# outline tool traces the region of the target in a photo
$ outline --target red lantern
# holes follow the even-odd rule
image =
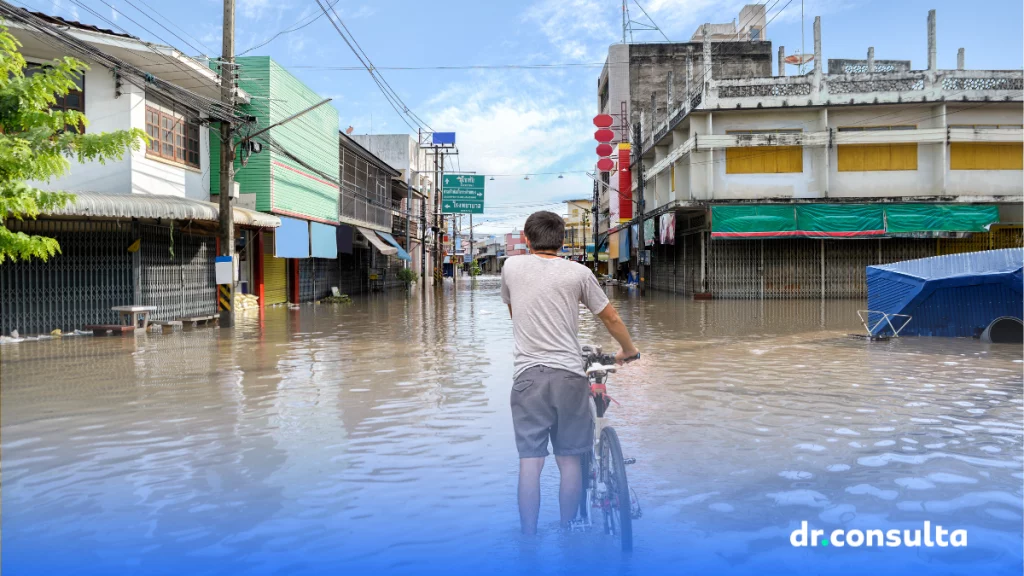
[[[607,129],[601,129],[596,131],[594,135],[596,140],[602,143],[606,143],[611,142],[614,138],[614,131]]]
[[[612,145],[606,143],[602,143],[597,146],[596,151],[597,155],[601,157],[606,157],[611,156],[614,150]]]
[[[600,128],[607,128],[611,126],[614,122],[612,116],[608,114],[599,114],[593,118],[594,125]]]
[[[610,171],[614,169],[614,161],[610,158],[600,158],[597,163],[597,167],[599,171],[606,172]]]

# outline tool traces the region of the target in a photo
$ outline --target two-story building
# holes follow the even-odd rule
[[[87,324],[114,324],[119,319],[111,307],[126,305],[155,306],[154,319],[207,318],[217,315],[217,290],[214,279],[214,258],[217,251],[218,205],[209,202],[209,137],[220,121],[241,122],[230,108],[220,105],[220,81],[206,62],[130,35],[7,6],[1,7],[6,26],[18,40],[30,74],[45,68],[53,59],[71,55],[89,66],[78,81],[78,88],[59,100],[55,107],[83,112],[90,123],[83,130],[97,133],[136,128],[147,132],[150,144],[125,155],[121,161],[73,163],[70,173],[47,182],[32,183],[40,188],[75,193],[76,201],[35,220],[5,222],[13,231],[55,237],[62,251],[45,262],[39,260],[8,262],[0,266],[0,332],[28,334],[78,330]],[[233,218],[240,231],[272,230],[281,223],[276,217],[238,207]],[[238,89],[236,96],[241,103],[251,101],[248,92]]]
[[[562,251],[565,256],[577,261],[583,261],[589,258],[588,254],[593,254],[592,199],[566,200],[565,235],[565,240]]]
[[[695,57],[707,74],[644,128],[632,173],[641,168],[648,229],[658,231],[647,280],[651,287],[685,293],[709,293],[715,297],[787,298],[792,297],[844,298],[865,296],[865,266],[952,252],[1021,246],[1023,83],[1022,71],[966,70],[962,48],[956,70],[939,70],[936,57],[935,12],[929,14],[928,64],[924,70],[913,70],[909,61],[875,60],[872,48],[866,60],[829,60],[827,73],[822,58],[821,20],[815,18],[813,69],[807,75],[787,76],[782,65],[779,74],[739,78],[717,77],[717,48],[708,37]],[[631,246],[615,256],[620,261],[636,257],[636,246],[621,242],[639,218],[611,228],[603,240],[610,246]]]

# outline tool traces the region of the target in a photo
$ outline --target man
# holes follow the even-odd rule
[[[589,381],[584,372],[577,335],[580,302],[598,316],[621,347],[615,359],[620,363],[639,354],[624,324],[591,271],[584,266],[558,257],[564,238],[564,221],[555,213],[542,211],[531,214],[524,226],[525,241],[532,254],[516,256],[507,259],[502,271],[502,299],[509,306],[514,332],[514,382],[511,394],[511,404],[516,442],[520,457],[518,498],[522,532],[528,536],[536,533],[540,502],[540,478],[550,438],[560,475],[559,501],[561,525],[566,528],[576,515],[581,494],[582,475],[580,457],[593,446],[593,430],[588,401]]]

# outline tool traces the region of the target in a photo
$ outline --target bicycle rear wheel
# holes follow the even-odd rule
[[[592,494],[593,484],[593,473],[592,469],[594,461],[592,451],[588,451],[580,456],[581,468],[581,485],[580,500],[578,512],[578,518],[586,522],[590,522],[591,505],[590,498]]]
[[[600,478],[605,484],[607,491],[607,502],[601,504],[604,511],[606,533],[620,536],[623,551],[628,552],[632,550],[632,524],[630,492],[626,475],[625,464],[617,434],[613,428],[607,427],[601,431],[601,463]]]

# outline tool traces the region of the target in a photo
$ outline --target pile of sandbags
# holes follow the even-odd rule
[[[258,309],[259,307],[259,301],[258,296],[251,294],[236,294],[235,299],[235,308],[240,311]]]

